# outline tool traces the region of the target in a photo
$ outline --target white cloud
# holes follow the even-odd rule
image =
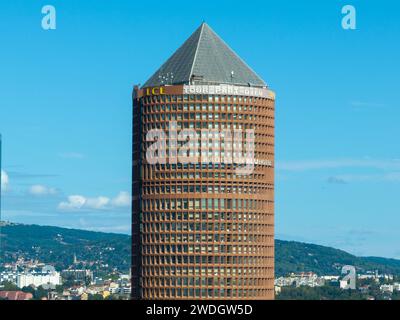
[[[2,169],[1,174],[1,190],[3,191],[7,190],[8,184],[9,186],[9,179],[8,174],[4,171]]]
[[[67,198],[67,201],[59,202],[58,209],[61,211],[73,212],[81,210],[85,211],[92,210],[111,210],[121,208],[130,207],[131,197],[129,193],[121,190],[117,196],[111,199],[107,197],[103,196],[93,197],[86,197],[82,195],[72,195]]]
[[[86,198],[82,196],[78,195],[72,195],[68,197],[68,201],[66,202],[62,202],[58,205],[58,209],[64,211],[75,211],[80,209],[84,206],[86,202]]]
[[[93,197],[86,197],[82,195],[74,195],[68,196],[67,201],[59,202],[58,209],[61,211],[97,210],[111,210],[117,208],[129,207],[130,205],[131,197],[129,193],[122,190],[117,196],[111,199],[107,197],[103,196]]]
[[[111,202],[113,206],[118,207],[129,207],[131,203],[131,195],[127,192],[123,192],[120,192]]]
[[[87,198],[84,207],[90,209],[95,209],[99,210],[101,209],[105,209],[108,204],[110,203],[110,199],[106,197],[100,196],[101,197],[91,198]]]
[[[38,196],[53,195],[57,193],[57,190],[54,188],[50,188],[46,186],[42,185],[33,185],[28,189],[29,194],[36,196]]]

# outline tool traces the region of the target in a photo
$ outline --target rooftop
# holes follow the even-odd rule
[[[234,52],[206,23],[202,23],[201,25],[184,43],[146,82],[142,87],[150,87],[164,85],[191,84],[230,84],[243,86],[262,87],[266,87],[265,82]]]

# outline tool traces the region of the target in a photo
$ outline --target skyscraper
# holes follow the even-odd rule
[[[133,221],[132,230],[133,248],[132,271],[133,299],[274,299],[274,105],[275,95],[264,82],[207,24],[203,23],[142,87],[136,86],[133,93],[133,188],[132,207]]]

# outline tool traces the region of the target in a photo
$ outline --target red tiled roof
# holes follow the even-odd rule
[[[31,293],[27,293],[20,291],[0,291],[0,298],[11,300],[29,300],[33,298],[33,296]]]

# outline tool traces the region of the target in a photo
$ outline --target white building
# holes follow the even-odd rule
[[[0,273],[0,283],[5,282],[7,282],[16,283],[17,275],[18,274],[14,271],[5,271]]]
[[[111,282],[109,286],[108,290],[111,294],[115,294],[119,292],[119,288],[120,288],[118,284],[113,282]]]
[[[392,285],[381,285],[380,288],[381,291],[384,292],[388,292],[393,293],[394,289],[394,286]]]
[[[282,287],[295,285],[296,287],[305,286],[313,287],[322,286],[325,284],[325,279],[321,277],[318,277],[318,275],[310,272],[309,273],[305,273],[295,274],[294,273],[287,277],[281,277],[275,280],[275,286]]]
[[[339,281],[340,276],[328,275],[324,275],[326,276],[321,276],[321,278],[327,281]]]
[[[90,280],[90,282],[93,282],[93,273],[91,270],[81,269],[66,269],[68,270],[64,270],[61,272],[61,276],[65,279],[71,277],[76,281],[83,281]]]
[[[131,287],[127,287],[129,286],[125,287],[120,287],[119,289],[119,293],[122,294],[131,294]]]
[[[61,285],[61,277],[59,272],[56,272],[54,268],[50,266],[44,266],[41,272],[23,273],[17,275],[17,287],[21,288],[29,286],[33,286],[38,287],[44,285]]]
[[[357,277],[360,280],[372,279],[376,279],[376,275],[374,274],[358,274]]]
[[[282,287],[278,286],[273,287],[275,288],[275,294],[277,294],[277,295],[281,293],[282,289]]]

